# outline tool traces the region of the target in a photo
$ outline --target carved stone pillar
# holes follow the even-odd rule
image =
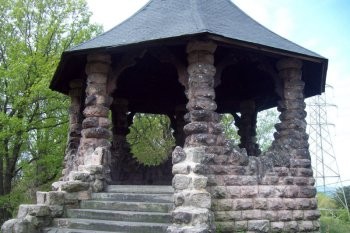
[[[180,147],[176,147],[173,153],[173,186],[175,191],[174,198],[176,208],[173,212],[173,225],[168,228],[168,232],[181,232],[186,229],[184,232],[215,232],[211,207],[211,195],[206,191],[207,184],[206,169],[203,163],[207,147],[224,145],[224,138],[222,134],[222,128],[219,122],[219,116],[215,111],[217,106],[215,102],[214,79],[215,71],[213,54],[216,49],[216,45],[211,42],[194,41],[189,43],[187,47],[188,59],[189,66],[187,70],[189,75],[187,95],[189,101],[186,107],[188,111],[185,118],[189,123],[184,127],[184,131],[187,136],[184,149]]]
[[[279,117],[281,122],[275,125],[277,131],[274,135],[275,139],[274,146],[277,146],[282,149],[287,151],[290,156],[295,159],[305,159],[310,160],[310,157],[308,149],[308,136],[306,132],[306,115],[303,91],[305,83],[301,80],[302,74],[301,68],[302,66],[302,62],[296,59],[283,59],[278,62],[277,67],[279,72],[279,76],[282,80],[282,84],[281,99],[278,104],[278,109],[281,113]]]
[[[81,137],[82,120],[83,120],[81,111],[82,97],[82,91],[83,81],[80,79],[70,80],[69,86],[70,88],[69,95],[71,100],[71,104],[69,110],[69,127],[68,140],[65,154],[64,163],[64,168],[62,172],[63,177],[61,178],[66,181],[70,172],[78,169],[74,165],[74,161],[79,145]]]
[[[110,120],[108,119],[109,109],[111,102],[111,98],[108,93],[107,88],[108,72],[109,74],[111,61],[109,55],[101,54],[92,54],[87,57],[86,73],[87,77],[85,108],[83,112],[85,118],[82,124],[82,136],[79,149],[79,158],[77,162],[78,165],[83,165],[85,169],[91,166],[97,166],[101,167],[104,178],[108,180],[109,169],[108,166],[110,158],[110,148],[111,144],[110,141],[112,134],[109,128],[111,124]]]
[[[239,128],[238,133],[240,137],[240,142],[239,146],[240,148],[244,148],[247,150],[247,154],[250,156],[258,156],[260,153],[259,146],[256,142],[256,129],[257,117],[257,113],[255,105],[255,102],[253,101],[248,100],[241,103],[240,106],[241,117],[239,118],[239,122],[236,122],[236,126]]]
[[[308,136],[306,132],[306,128],[307,124],[305,119],[306,115],[303,91],[305,83],[302,80],[302,62],[296,59],[283,59],[278,62],[277,67],[279,72],[279,76],[282,80],[283,85],[281,99],[278,104],[278,110],[281,112],[280,117],[281,123],[276,124],[275,141],[273,145],[275,150],[279,154],[285,155],[289,159],[290,175],[294,179],[292,184],[289,189],[294,192],[294,198],[295,206],[299,206],[299,203],[304,203],[307,201],[311,203],[317,203],[316,196],[317,191],[314,186],[315,180],[313,177],[313,171],[311,167],[311,160],[308,148]],[[307,226],[308,232],[315,232],[319,230],[319,222],[317,221],[321,214],[317,209],[317,204],[305,207],[304,211],[304,219],[298,223],[299,229],[303,229]],[[313,224],[310,223],[309,219],[314,219]]]

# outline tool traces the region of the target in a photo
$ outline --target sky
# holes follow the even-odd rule
[[[332,142],[334,150],[334,155],[338,164],[341,177],[345,184],[350,184],[350,68],[350,1],[346,0],[232,0],[236,5],[261,24],[278,34],[296,43],[329,59],[329,64],[327,76],[327,83],[333,88],[327,88],[326,95],[329,102],[337,107],[327,107],[328,122],[335,125],[329,127],[330,139]],[[87,0],[89,7],[92,12],[92,22],[103,25],[105,30],[110,29],[129,17],[149,1],[147,0]],[[332,163],[332,168],[336,165]]]

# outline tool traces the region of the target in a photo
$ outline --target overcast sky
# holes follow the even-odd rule
[[[350,1],[346,0],[253,0],[233,0],[234,3],[253,18],[271,30],[284,37],[323,56],[329,59],[329,65],[327,79],[327,83],[334,87],[329,90],[327,95],[331,103],[338,106],[328,108],[329,121],[336,126],[329,128],[331,134],[335,152],[341,175],[343,180],[350,180],[350,65]],[[130,16],[148,2],[147,0],[87,0],[90,8],[93,13],[92,21],[103,25],[105,30],[112,28]]]

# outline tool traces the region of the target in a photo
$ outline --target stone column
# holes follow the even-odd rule
[[[97,166],[103,174],[105,181],[109,179],[108,175],[109,171],[108,165],[110,162],[110,148],[111,144],[110,141],[112,134],[109,128],[111,124],[108,118],[110,104],[112,99],[107,92],[107,84],[111,61],[109,55],[103,54],[92,54],[87,57],[86,73],[87,77],[85,108],[83,112],[85,118],[82,124],[82,137],[80,143],[78,165],[84,165],[80,170],[85,170],[92,166],[96,169]]]
[[[308,136],[306,132],[306,126],[307,124],[305,119],[306,115],[303,91],[305,85],[302,79],[302,62],[296,59],[282,59],[277,63],[277,67],[283,86],[281,93],[281,100],[278,104],[278,110],[281,112],[280,117],[281,123],[276,124],[275,141],[273,145],[275,151],[289,159],[289,172],[290,176],[289,183],[290,197],[293,197],[294,206],[303,206],[304,217],[298,221],[298,227],[300,231],[311,232],[316,232],[320,229],[318,220],[320,213],[317,209],[317,202],[315,197],[317,192],[314,186],[315,181],[313,177],[313,171],[311,167],[311,160],[308,148]],[[315,203],[313,206],[306,203]]]
[[[240,106],[241,117],[240,118],[236,125],[239,128],[238,133],[239,137],[240,135],[240,142],[239,146],[240,148],[244,148],[247,150],[247,154],[250,156],[258,156],[260,153],[259,146],[256,142],[256,131],[257,117],[257,113],[255,105],[255,102],[251,100],[248,100],[241,103]]]
[[[206,168],[203,163],[206,153],[207,148],[214,146],[219,146],[224,145],[224,138],[222,134],[222,128],[219,122],[220,117],[215,111],[217,106],[215,102],[214,79],[215,71],[213,54],[216,49],[216,45],[211,42],[194,41],[189,43],[187,47],[188,59],[189,66],[187,70],[189,75],[187,97],[189,101],[186,107],[188,111],[185,118],[188,123],[184,128],[184,131],[187,136],[184,149],[180,147],[176,147],[173,153],[173,186],[175,191],[174,200],[176,208],[173,212],[173,225],[168,228],[168,232],[215,232],[215,228],[211,208],[211,197],[206,189],[207,185]]]
[[[74,165],[74,161],[79,145],[81,137],[82,120],[83,120],[81,111],[82,99],[82,91],[83,81],[80,79],[70,80],[69,86],[70,88],[69,95],[71,100],[71,104],[69,108],[69,127],[68,140],[65,154],[64,163],[64,168],[62,172],[63,177],[61,178],[66,181],[70,172],[78,169]]]
[[[308,149],[308,136],[306,132],[306,115],[304,97],[303,92],[305,84],[301,79],[302,75],[302,61],[295,59],[282,59],[277,64],[277,68],[279,72],[279,76],[282,81],[281,99],[278,103],[278,109],[281,113],[279,117],[281,122],[275,125],[277,131],[274,135],[275,139],[274,146],[277,146],[281,149],[287,151],[290,156],[294,159],[303,159],[310,160],[310,157]]]

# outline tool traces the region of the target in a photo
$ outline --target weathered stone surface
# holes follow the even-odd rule
[[[109,119],[104,117],[88,117],[90,118],[85,118],[82,123],[82,127],[85,128],[93,128],[97,127],[108,128],[110,127],[111,123]]]
[[[73,200],[73,203],[76,203],[76,201],[81,200],[87,200],[91,199],[91,191],[87,190],[83,191],[73,192],[65,192],[65,201],[67,204],[71,204]]]
[[[190,164],[186,163],[181,163],[177,164],[174,164],[172,168],[172,172],[174,175],[179,174],[189,174],[191,170]]]
[[[84,110],[83,113],[85,117],[107,117],[108,115],[109,109],[107,107],[100,105],[95,105],[91,106],[87,106]]]
[[[103,181],[99,179],[95,179],[95,180],[92,185],[92,190],[95,192],[100,192],[102,191],[104,187],[104,183]]]
[[[88,138],[103,138],[108,139],[112,137],[111,131],[105,128],[99,127],[95,128],[91,128],[83,129],[81,132],[83,137]]]
[[[184,131],[187,135],[191,134],[195,134],[206,133],[208,132],[208,128],[209,128],[207,123],[203,122],[192,122],[185,125],[184,130]]]
[[[76,192],[88,190],[90,186],[89,183],[85,182],[77,181],[67,181],[62,184],[61,188],[63,191],[72,192]]]
[[[58,191],[52,191],[48,192],[37,192],[36,194],[37,200],[37,204],[50,205],[63,205],[64,203],[64,192]]]
[[[177,146],[174,150],[172,154],[172,163],[175,164],[176,164],[185,160],[186,158],[186,154],[185,152],[181,147]]]
[[[190,188],[189,187],[191,183],[192,178],[188,176],[184,175],[176,174],[173,179],[172,186],[173,186],[175,190],[182,190],[188,188]]]
[[[205,189],[207,185],[208,178],[203,176],[195,176],[197,177],[193,177],[192,181],[193,183],[193,187],[198,190]]]
[[[3,224],[1,228],[1,232],[6,233],[14,233],[14,227],[16,223],[17,225],[18,219],[11,219],[9,220],[8,220]]]
[[[24,204],[20,205],[17,216],[19,218],[23,218],[27,215],[38,216],[36,217],[49,216],[50,214],[50,210],[48,206],[44,205],[22,205]]]
[[[203,208],[210,209],[211,205],[211,198],[209,193],[207,192],[195,192],[191,194],[190,194],[188,202],[191,206],[194,206],[199,208]]]
[[[270,225],[268,220],[249,220],[248,223],[248,231],[261,232],[261,233],[265,232],[269,232],[270,228]]]

